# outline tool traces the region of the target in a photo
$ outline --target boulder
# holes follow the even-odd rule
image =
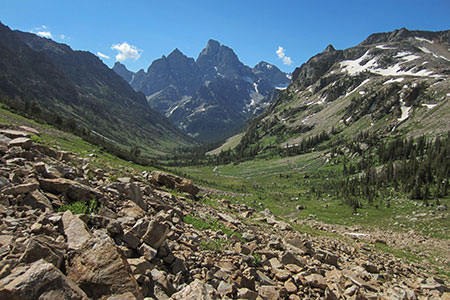
[[[152,278],[153,280],[162,291],[169,296],[172,296],[176,291],[176,290],[172,284],[168,279],[168,277],[166,273],[162,271],[156,270],[158,269],[153,269],[151,272]],[[179,298],[172,298],[175,299],[198,299],[196,298],[181,298],[177,297]],[[201,286],[194,286],[197,288],[201,288]],[[184,293],[183,293],[179,295],[184,295]]]
[[[157,250],[156,250],[144,243],[138,249],[139,254],[143,256],[146,260],[151,261],[157,254]]]
[[[65,244],[57,242],[51,238],[44,235],[39,235],[41,236],[32,237],[26,241],[25,246],[25,250],[19,259],[19,262],[27,264],[43,259],[48,262],[53,264],[56,268],[60,268],[62,262],[64,257],[65,249]]]
[[[25,149],[30,149],[33,144],[32,140],[30,138],[22,137],[17,137],[19,138],[15,138],[10,141],[9,140],[8,146],[11,147],[17,146],[22,148]]]
[[[75,250],[80,249],[84,242],[90,239],[91,235],[87,226],[78,216],[74,216],[71,211],[67,211],[63,213],[62,219],[64,234],[66,235],[67,239],[68,248]]]
[[[0,281],[0,299],[14,299],[29,300],[40,299],[44,300],[59,299],[85,299],[89,299],[85,292],[80,289],[74,282],[69,279],[59,270],[52,264],[42,259],[35,262],[28,268],[22,269],[17,272],[13,272],[7,277]]]
[[[204,283],[197,279],[196,279],[187,286],[180,291],[172,295],[171,299],[178,300],[209,300],[218,299],[215,290],[209,285]]]
[[[44,191],[49,192],[55,194],[64,194],[70,199],[74,201],[88,201],[94,198],[98,198],[102,195],[97,191],[85,185],[72,180],[67,179],[63,178],[56,178],[54,179],[39,179],[40,186]]]
[[[16,130],[10,129],[0,129],[0,134],[12,139],[19,138],[29,138],[30,136],[30,134],[28,132]]]
[[[48,209],[53,212],[53,208],[52,204],[48,198],[39,191],[35,190],[27,194],[23,201],[23,204],[31,207],[36,209],[40,209],[44,211]]]
[[[39,186],[38,184],[33,182],[34,183],[29,183],[21,184],[10,187],[3,190],[3,193],[8,194],[10,194],[16,196],[20,194],[24,194],[29,193],[36,190]]]
[[[237,298],[239,299],[243,299],[256,300],[258,296],[258,294],[257,293],[253,291],[248,289],[249,288],[242,288],[237,291]]]
[[[305,263],[303,259],[294,254],[290,252],[286,252],[281,258],[281,262],[283,265],[292,264],[301,267],[305,266]]]
[[[200,191],[198,187],[192,183],[192,181],[176,176],[166,173],[159,171],[153,171],[151,174],[151,178],[150,182],[155,185],[168,187],[166,188],[176,189],[181,192],[185,192],[190,194],[194,196]]]
[[[121,238],[130,248],[135,249],[140,245],[140,239],[131,231],[125,231],[122,237]]]
[[[322,262],[328,264],[338,267],[338,260],[339,256],[332,253],[328,251],[320,249],[318,249],[315,258],[316,258]]]
[[[133,258],[127,259],[128,264],[129,264],[132,271],[134,275],[140,274],[145,275],[151,271],[152,267],[152,266],[145,258],[141,257],[137,258]]]
[[[122,257],[119,251],[114,243],[108,235],[101,231],[96,231],[93,237],[86,241],[69,262],[66,267],[68,277],[80,286],[90,298],[103,298],[107,296],[131,292],[138,299],[143,299],[143,296],[133,275],[130,267],[126,259]]]
[[[155,249],[158,249],[164,242],[169,232],[169,226],[164,223],[162,223],[157,220],[152,220],[148,226],[147,230],[142,239],[145,243]]]
[[[234,284],[233,283],[229,283],[224,281],[220,281],[219,286],[218,284],[217,290],[218,294],[222,297],[233,297],[233,295],[235,292],[236,288]]]
[[[311,274],[307,276],[306,275],[305,279],[308,285],[309,285],[314,288],[318,288],[324,290],[327,288],[327,284],[325,279],[322,275],[318,274]]]
[[[259,295],[260,295],[264,298],[262,299],[272,300],[276,300],[280,299],[280,294],[278,290],[273,286],[262,285],[258,290]]]

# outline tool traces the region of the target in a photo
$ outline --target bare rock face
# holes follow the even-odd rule
[[[0,299],[17,299],[26,300],[43,299],[47,300],[54,299],[66,299],[81,300],[88,299],[88,297],[74,282],[69,279],[53,265],[41,259],[32,264],[29,268],[18,268],[12,274],[0,281]]]
[[[96,231],[93,237],[86,242],[82,246],[67,266],[67,276],[71,279],[92,298],[102,298],[109,295],[120,294],[130,292],[138,299],[144,299],[127,261],[119,252],[113,241],[104,233],[100,231]]]

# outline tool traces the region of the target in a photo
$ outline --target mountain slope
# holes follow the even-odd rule
[[[449,107],[450,89],[449,77],[450,71],[450,31],[434,32],[401,30],[388,33],[373,34],[357,46],[344,50],[336,50],[330,44],[324,52],[318,54],[293,72],[292,82],[286,90],[282,91],[273,104],[263,115],[252,121],[244,141],[262,145],[295,145],[305,138],[319,135],[322,131],[340,133],[344,136],[351,136],[359,132],[368,130],[381,135],[400,132],[415,136],[430,133],[441,133],[450,129]]]
[[[276,87],[286,87],[290,79],[276,67],[265,62],[260,63],[252,69],[242,63],[232,49],[211,39],[195,60],[186,56],[176,49],[168,55],[154,61],[146,72],[142,70],[133,74],[131,80],[128,72],[124,72],[124,66],[116,64],[113,69],[131,84],[135,90],[143,92],[147,97],[149,105],[165,115],[191,136],[203,141],[214,141],[226,138],[242,129],[248,119],[257,114],[270,103],[273,98],[273,93],[277,92]]]
[[[162,116],[148,107],[145,97],[141,94],[137,93],[121,78],[100,61],[95,55],[84,51],[74,51],[68,46],[28,33],[13,31],[0,23],[0,46],[2,71],[0,77],[0,90],[2,101],[19,110],[25,110],[48,121],[61,122],[62,118],[73,123],[74,127],[85,128],[89,134],[98,136],[122,147],[127,146],[138,145],[152,152],[169,151],[180,144],[188,145],[193,142],[184,135]]]

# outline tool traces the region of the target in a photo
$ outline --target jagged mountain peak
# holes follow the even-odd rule
[[[112,69],[114,71],[128,82],[130,82],[132,79],[134,74],[133,72],[128,70],[125,65],[117,61],[114,65]]]
[[[182,56],[187,57],[177,48],[175,48],[168,56],[167,58],[171,57]]]
[[[244,125],[246,120],[264,107],[267,106],[277,92],[276,88],[284,88],[289,82],[287,74],[280,71],[277,67],[266,62],[260,62],[253,69],[243,64],[232,49],[211,38],[195,60],[186,56],[178,49],[173,50],[169,55],[153,61],[146,73],[136,73],[130,83],[134,89],[143,92],[147,97],[149,105],[167,116],[187,132],[201,140],[207,140],[211,141],[225,138],[234,133]]]
[[[332,44],[329,44],[324,50],[322,53],[327,53],[331,52],[336,51],[336,50]]]

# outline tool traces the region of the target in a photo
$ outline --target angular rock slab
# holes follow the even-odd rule
[[[57,178],[55,179],[39,179],[40,186],[44,191],[49,192],[55,194],[64,194],[72,200],[75,201],[88,201],[94,198],[98,198],[102,195],[97,191],[87,186],[72,180],[67,179],[63,178]]]
[[[196,279],[182,290],[172,295],[171,299],[188,300],[210,300],[217,299],[217,296],[213,288],[210,286],[201,282],[200,280]]]
[[[84,242],[85,242],[92,237],[85,223],[78,217],[73,215],[71,211],[65,211],[62,217],[62,221],[64,230],[64,234],[66,235],[67,239],[68,248],[76,250],[81,248]]]
[[[143,241],[150,246],[155,249],[158,249],[164,242],[170,230],[169,226],[164,223],[162,223],[157,220],[152,220],[148,226],[148,228],[146,232],[142,238]]]
[[[40,299],[44,300],[59,299],[81,300],[88,299],[88,297],[74,282],[69,279],[59,270],[52,264],[41,259],[32,264],[24,273],[22,270],[13,273],[7,277],[0,281],[0,299],[9,299],[14,300],[18,299],[23,300],[29,300]]]
[[[91,239],[85,242],[66,267],[67,271],[67,276],[82,288],[90,298],[105,298],[108,296],[130,292],[138,299],[143,299],[143,296],[135,279],[132,274],[131,269],[126,259],[122,257],[114,243],[108,235],[101,231],[96,231]]]

